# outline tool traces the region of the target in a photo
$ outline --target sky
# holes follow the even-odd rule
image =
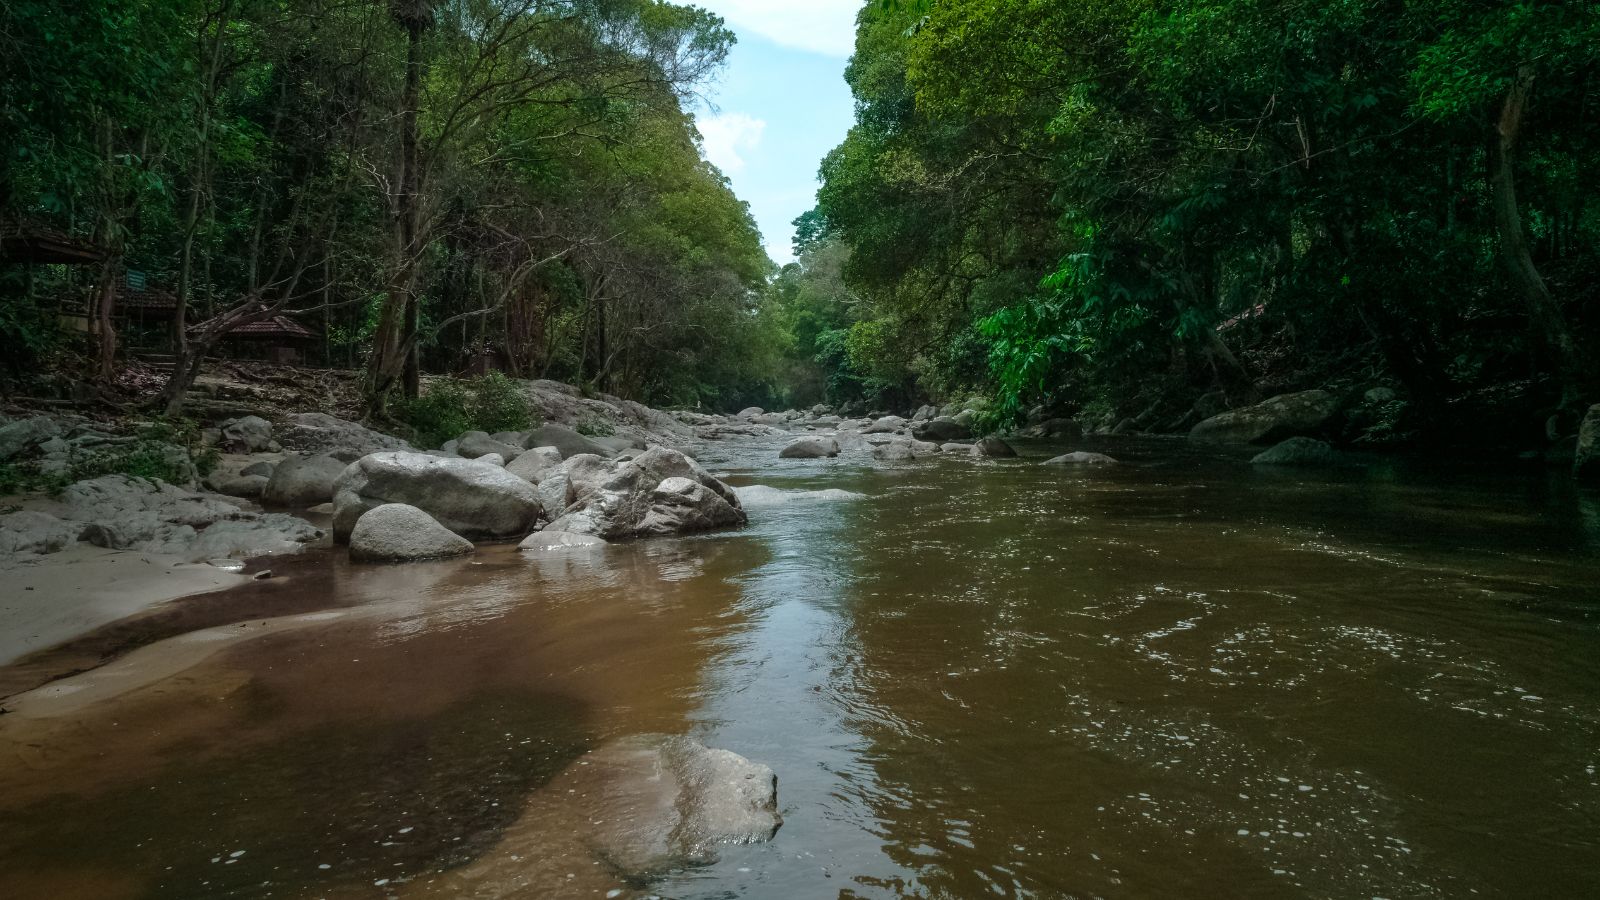
[[[842,140],[853,121],[853,102],[842,73],[853,47],[855,16],[863,0],[686,0],[722,16],[739,38],[719,79],[705,91],[707,104],[695,112],[705,157],[727,174],[737,195],[749,203],[771,257],[780,265],[792,260],[793,219],[814,206],[818,167],[823,156]]]

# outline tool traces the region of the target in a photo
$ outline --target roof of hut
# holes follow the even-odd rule
[[[40,225],[15,222],[0,223],[0,263],[22,263],[45,264],[50,263],[81,264],[99,262],[104,259],[104,251],[88,242],[76,239],[59,230]]]

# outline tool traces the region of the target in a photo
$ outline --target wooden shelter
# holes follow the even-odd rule
[[[296,365],[303,362],[306,348],[321,339],[319,334],[289,316],[281,314],[234,328],[223,337],[222,343],[240,357],[258,358],[282,365]],[[208,323],[202,323],[194,328],[204,328]]]

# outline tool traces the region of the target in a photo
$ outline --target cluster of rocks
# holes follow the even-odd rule
[[[523,549],[539,552],[563,551],[621,539],[688,533],[745,524],[747,519],[736,493],[681,451],[657,445],[641,447],[642,437],[587,436],[559,425],[546,425],[523,432],[490,434],[467,432],[433,452],[387,451],[364,455],[343,468],[332,484],[334,538],[350,544],[352,558],[388,561],[445,557],[471,551],[470,539],[524,539]]]
[[[215,494],[193,491],[158,480],[119,475],[107,475],[74,483],[63,490],[59,498],[40,509],[22,510],[0,516],[0,552],[10,564],[37,554],[60,552],[81,541],[105,548],[164,554],[195,562],[224,558],[245,558],[298,552],[323,536],[322,530],[295,516],[249,510],[230,498]]]

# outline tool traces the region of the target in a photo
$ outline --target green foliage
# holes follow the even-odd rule
[[[402,403],[396,411],[397,417],[416,432],[418,440],[427,446],[438,446],[468,431],[496,432],[525,430],[534,426],[538,420],[530,401],[516,380],[497,372],[471,379],[440,378],[432,381],[419,398]]]
[[[610,436],[615,435],[615,428],[611,423],[601,419],[591,418],[580,422],[573,428],[578,433],[589,437]]]
[[[824,235],[850,252],[843,283],[858,298],[841,330],[850,367],[905,364],[922,389],[947,397],[978,386],[995,394],[993,425],[1013,421],[1039,401],[1119,417],[1167,402],[1175,417],[1203,390],[1239,397],[1310,384],[1337,366],[1375,367],[1409,396],[1408,417],[1448,416],[1450,400],[1511,379],[1531,386],[1534,410],[1558,394],[1540,332],[1512,324],[1537,314],[1508,282],[1486,151],[1513,83],[1534,85],[1517,143],[1517,191],[1533,257],[1581,343],[1592,347],[1600,321],[1584,311],[1600,261],[1600,213],[1594,180],[1574,177],[1600,160],[1600,122],[1590,107],[1600,80],[1600,6],[1578,0],[1424,0],[1412,3],[1300,3],[1289,0],[948,0],[927,4],[882,0],[863,10],[847,78],[857,98],[857,125],[822,164],[823,185],[804,234]],[[978,350],[988,357],[987,373],[968,369]]]

